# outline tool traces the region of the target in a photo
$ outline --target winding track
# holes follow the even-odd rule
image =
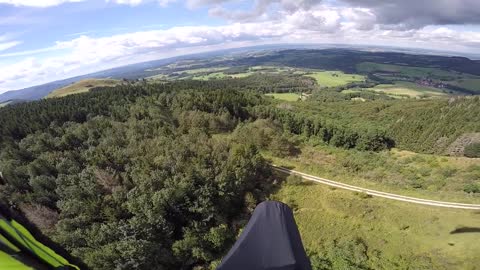
[[[448,208],[452,208],[474,210],[480,210],[480,204],[469,204],[449,202],[437,201],[417,198],[405,196],[373,190],[350,185],[315,176],[273,165],[271,165],[273,169],[284,173],[298,175],[305,179],[327,185],[335,187],[352,191],[361,192],[374,196],[395,200],[425,205],[443,207]]]

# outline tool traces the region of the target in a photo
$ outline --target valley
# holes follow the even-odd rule
[[[37,101],[8,104],[0,108],[0,200],[29,219],[39,230],[92,269],[113,269],[119,265],[142,269],[214,269],[234,242],[257,204],[266,200],[280,200],[292,208],[306,249],[314,269],[475,269],[480,253],[478,227],[480,216],[477,209],[453,209],[372,196],[365,193],[317,184],[271,169],[273,165],[334,181],[341,187],[346,185],[404,196],[461,204],[480,204],[480,100],[477,95],[478,61],[446,57],[333,49],[332,50],[270,50],[181,59],[156,65],[137,65],[129,68],[131,76],[88,77],[56,88]]]

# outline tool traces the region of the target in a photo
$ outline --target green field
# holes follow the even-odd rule
[[[478,77],[476,78],[469,78],[459,79],[455,81],[447,82],[450,84],[457,86],[474,91],[480,93],[480,78]]]
[[[225,73],[221,72],[215,72],[211,73],[203,75],[197,75],[192,77],[193,80],[205,80],[218,79],[222,79],[226,77]]]
[[[437,97],[446,96],[447,94],[442,92],[438,89],[431,87],[422,86],[411,82],[398,81],[393,84],[382,84],[378,85],[373,88],[369,88],[368,90],[372,90],[376,92],[381,92],[393,96],[408,96],[413,98],[417,98],[422,96],[429,97]]]
[[[112,79],[85,79],[72,84],[55,90],[46,96],[46,98],[54,98],[67,96],[69,95],[82,93],[87,92],[91,89],[97,87],[113,87],[117,85],[121,84],[121,81]]]
[[[274,67],[265,67],[259,66],[257,67],[253,67],[249,68],[247,72],[229,73],[225,73],[226,69],[227,70],[231,68],[227,67],[202,68],[187,70],[180,72],[180,76],[184,73],[193,76],[189,77],[181,77],[185,79],[202,80],[222,79],[227,78],[242,78],[247,77],[255,73],[255,72],[259,72],[265,69],[270,69]],[[152,78],[156,78],[154,75]],[[164,79],[166,77],[160,77]]]
[[[268,96],[275,98],[273,99],[276,99],[286,101],[298,101],[301,97],[299,94],[295,93],[269,93],[265,95]]]
[[[230,78],[228,77],[235,78],[242,78],[252,75],[250,74],[254,74],[252,72],[248,72],[232,74],[226,74],[223,72],[212,72],[214,73],[210,73],[202,75],[197,75],[191,78],[194,80],[206,80],[217,79]]]
[[[254,74],[291,74],[302,75],[308,72],[304,70],[288,67],[266,66],[254,66],[249,68],[235,67],[232,68],[228,67],[215,67],[203,68],[189,69],[168,74],[160,74],[148,77],[148,79],[167,80],[183,79],[204,80],[220,79],[231,78],[244,78]]]
[[[444,70],[436,68],[420,67],[414,67],[398,65],[385,64],[381,64],[368,62],[364,62],[357,65],[356,67],[358,72],[365,73],[375,73],[386,79],[393,80],[399,79],[399,77],[406,78],[413,80],[421,78],[430,78],[436,80],[441,81],[450,85],[456,86],[473,91],[480,92],[480,76],[478,76],[452,71]],[[386,73],[384,74],[378,74],[379,73]]]
[[[435,88],[419,85],[415,83],[404,81],[396,81],[395,84],[381,84],[376,86],[372,88],[355,88],[343,90],[342,93],[345,94],[361,93],[363,91],[382,93],[394,98],[416,98],[439,97],[443,97],[449,95],[441,91],[443,90]]]
[[[158,75],[151,76],[146,78],[146,79],[153,80],[168,80],[169,78],[169,76],[165,74],[156,74]]]
[[[245,73],[229,74],[227,75],[233,78],[244,78],[249,76],[255,73],[253,72],[243,72]]]
[[[357,65],[356,67],[358,72],[366,73],[381,72],[396,73],[404,76],[411,77],[433,77],[443,78],[447,80],[454,80],[456,77],[461,75],[460,73],[451,71],[447,71],[436,68],[414,67],[398,65],[385,64],[373,63],[369,62],[365,62]]]
[[[475,183],[475,179],[480,179],[480,159],[473,159],[457,157],[445,157],[433,155],[419,154],[411,152],[394,150],[375,153],[339,149],[329,146],[303,146],[299,155],[292,157],[280,158],[265,152],[265,156],[277,165],[293,168],[296,170],[341,182],[375,190],[427,199],[446,201],[470,203],[480,203],[480,194],[468,194],[463,191],[470,184]]]
[[[268,73],[276,73],[276,74],[284,72],[290,72],[296,74],[304,74],[307,72],[303,69],[299,69],[290,67],[280,66],[254,66],[249,68],[250,71]]]
[[[480,258],[480,233],[451,234],[454,230],[467,227],[478,227],[480,223],[480,216],[478,212],[430,207],[378,198],[304,182],[303,184],[291,185],[283,184],[281,189],[271,197],[289,204],[294,210],[295,218],[301,234],[304,245],[311,257],[315,269],[452,269],[477,269]]]
[[[181,73],[193,74],[204,73],[211,73],[220,71],[228,69],[228,67],[217,67],[213,68],[203,68],[193,69],[189,70],[181,71]]]
[[[365,80],[365,77],[361,75],[351,74],[346,74],[340,71],[318,71],[320,72],[315,72],[311,74],[306,75],[306,76],[314,78],[320,86],[325,87],[335,87],[345,85],[352,82],[361,82]]]

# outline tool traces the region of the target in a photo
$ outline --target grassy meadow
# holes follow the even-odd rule
[[[90,89],[97,87],[113,87],[121,84],[121,81],[112,79],[86,79],[74,83],[70,85],[57,89],[51,92],[46,98],[55,98],[67,96],[69,95],[82,93],[90,91]]]
[[[461,79],[451,82],[449,82],[453,85],[457,86],[474,91],[479,92],[480,92],[480,77],[477,76],[476,78],[469,78]]]
[[[318,71],[311,74],[306,75],[306,76],[314,78],[320,86],[325,87],[335,87],[345,85],[352,82],[361,82],[365,80],[365,76],[354,74],[346,74],[340,71]]]
[[[273,155],[268,152],[264,152],[265,156],[277,165],[293,168],[299,171],[341,182],[381,191],[422,198],[456,202],[473,203],[480,203],[480,194],[469,194],[464,191],[471,185],[479,185],[480,173],[480,159],[474,159],[459,157],[446,157],[434,155],[421,154],[405,151],[395,150],[379,152],[368,152],[340,149],[329,146],[303,146],[297,156],[282,158]]]
[[[477,269],[480,258],[480,233],[454,233],[457,228],[476,227],[480,224],[480,213],[474,211],[458,210],[430,207],[366,196],[362,194],[331,188],[321,185],[304,182],[294,185],[285,183],[271,198],[282,201],[292,206],[304,245],[311,257],[314,269],[473,269]]]
[[[470,90],[475,92],[480,91],[480,76],[471,75],[454,71],[450,71],[432,67],[412,67],[400,65],[382,64],[367,62],[357,64],[356,68],[358,72],[365,73],[386,73],[379,76],[381,77],[392,80],[400,78],[407,78],[411,80],[422,78],[429,78],[441,81],[448,84]]]
[[[384,64],[365,62],[357,65],[356,67],[358,71],[363,73],[383,72],[400,74],[400,75],[408,77],[430,77],[428,76],[442,77],[446,79],[454,79],[455,77],[460,75],[460,73],[456,72],[447,71],[436,68],[420,67],[414,67],[399,65]]]
[[[407,96],[412,98],[427,97],[442,97],[448,95],[442,92],[436,88],[423,86],[410,82],[398,81],[394,84],[381,84],[366,90],[372,90],[378,92],[384,93],[393,97],[402,96]]]
[[[209,73],[200,75],[196,75],[191,78],[194,80],[206,80],[219,79],[230,78],[228,77],[235,78],[243,78],[251,75],[254,72],[246,72],[231,74],[227,74],[223,72],[212,72],[214,73]]]

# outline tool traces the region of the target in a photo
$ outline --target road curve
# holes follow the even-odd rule
[[[350,185],[315,176],[292,170],[275,165],[271,165],[273,169],[287,174],[291,174],[298,175],[307,180],[316,182],[335,187],[352,191],[361,192],[368,194],[372,196],[380,197],[394,200],[407,202],[425,205],[443,207],[448,208],[452,208],[474,210],[480,210],[480,204],[469,204],[449,202],[437,201],[417,198],[405,196],[373,190]]]

